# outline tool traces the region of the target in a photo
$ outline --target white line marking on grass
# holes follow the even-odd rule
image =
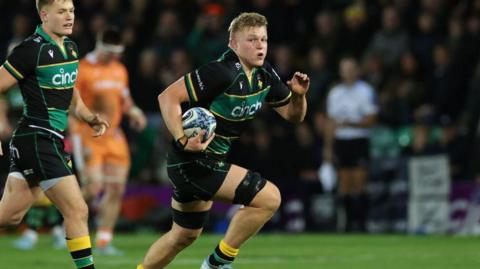
[[[281,256],[263,256],[244,258],[240,258],[234,262],[236,264],[285,264],[283,263],[305,264],[333,262],[349,263],[361,261],[370,261],[375,259],[375,255],[365,255],[361,256],[307,256],[301,257],[295,256],[291,257]],[[202,263],[202,259],[192,258],[177,258],[171,264],[186,265],[198,265]],[[100,264],[114,265],[118,265],[129,264],[133,262],[128,259],[110,259],[101,261]]]

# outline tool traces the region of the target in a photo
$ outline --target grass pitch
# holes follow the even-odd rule
[[[305,269],[309,268],[348,269],[457,269],[467,269],[480,268],[480,238],[429,236],[418,237],[408,236],[374,235],[338,235],[306,234],[294,235],[270,234],[258,236],[251,240],[241,249],[239,258],[235,262],[235,269]],[[52,250],[50,237],[42,234],[38,245],[31,251],[14,250],[11,246],[15,236],[0,236],[0,269],[69,269],[74,267],[69,255],[65,250]],[[116,246],[125,251],[126,255],[119,257],[113,257],[95,256],[96,268],[103,269],[135,269],[137,263],[141,260],[151,243],[155,241],[158,235],[152,234],[133,234],[129,235],[117,235],[115,242]],[[202,259],[207,256],[219,240],[221,236],[211,235],[202,235],[200,239],[178,256],[168,268],[177,269],[194,269],[199,268]]]

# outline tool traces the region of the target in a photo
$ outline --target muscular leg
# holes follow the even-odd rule
[[[16,176],[9,175],[7,179],[4,191],[2,198],[0,202],[0,229],[10,226],[19,224],[28,210],[34,202],[41,191],[39,187],[30,188],[26,180],[15,177]]]
[[[201,233],[203,229],[188,229],[180,226],[174,222],[170,231],[165,234],[151,246],[146,255],[142,264],[144,269],[158,269],[163,268],[170,263],[179,252],[194,242]],[[201,212],[210,210],[213,202],[198,201],[187,203],[180,203],[172,199],[172,208],[184,212]]]
[[[63,178],[54,186],[49,189],[45,192],[46,196],[55,204],[63,216],[64,218],[65,231],[68,238],[76,238],[89,235],[87,223],[88,215],[88,209],[81,192],[75,176],[71,175]]]
[[[104,187],[103,178],[103,166],[101,165],[86,166],[84,173],[85,177],[85,182],[82,182],[82,192],[85,199],[89,204],[100,194]]]
[[[127,179],[128,167],[115,165],[106,164],[103,171],[104,177],[104,194],[99,205],[97,234],[96,241],[96,245],[98,248],[107,248],[110,244],[113,238],[113,233],[120,211],[123,197],[125,190],[125,186]],[[104,254],[119,255],[122,253],[110,246],[108,250],[106,249]]]
[[[202,269],[211,268],[228,267],[234,260],[238,254],[240,246],[247,240],[256,234],[273,215],[279,207],[281,202],[281,196],[277,187],[270,182],[266,182],[258,175],[236,165],[232,165],[223,183],[218,192],[214,195],[214,200],[239,203],[246,205],[235,213],[231,221],[225,236],[210,255],[205,259],[201,267]]]
[[[84,200],[75,176],[72,175],[61,178],[53,187],[45,191],[45,195],[55,204],[63,216],[66,235],[67,237],[67,246],[77,268],[90,269],[94,269],[94,267],[87,221],[88,221],[88,207]]]
[[[104,170],[105,182],[105,191],[104,195],[100,204],[100,219],[99,228],[104,228],[113,229],[118,218],[125,189],[126,180],[128,172],[128,168],[120,166],[106,165]]]
[[[281,200],[281,196],[277,187],[269,181],[265,186],[254,198],[250,205],[244,207],[237,211],[231,221],[224,239],[225,243],[234,248],[238,248],[248,239],[258,232],[265,223],[270,219],[280,206]],[[247,170],[241,167],[234,165],[233,164],[224,182],[219,190],[214,196],[214,200],[218,200],[232,202],[235,195],[235,190],[244,178],[247,172]]]

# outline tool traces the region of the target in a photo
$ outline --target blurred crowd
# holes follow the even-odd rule
[[[356,57],[361,67],[361,78],[374,87],[379,108],[377,125],[372,132],[372,158],[408,156],[444,152],[450,157],[452,175],[455,180],[473,180],[480,172],[479,137],[480,99],[480,0],[328,0],[314,1],[292,0],[129,0],[82,0],[76,2],[74,34],[70,37],[78,44],[82,56],[94,49],[96,33],[108,25],[115,25],[122,29],[126,50],[122,60],[129,70],[131,92],[135,101],[148,115],[150,128],[145,133],[131,136],[134,154],[133,181],[155,183],[165,181],[161,157],[169,138],[164,129],[156,100],[159,93],[168,85],[197,66],[217,58],[227,49],[228,37],[227,27],[233,17],[244,11],[257,11],[268,18],[269,52],[267,58],[285,82],[297,70],[307,73],[312,80],[308,95],[309,109],[305,123],[298,125],[285,124],[271,109],[263,109],[260,116],[234,147],[231,157],[232,161],[258,171],[294,196],[305,196],[321,190],[317,172],[322,162],[323,133],[325,129],[325,101],[329,90],[339,82],[339,60],[346,55]],[[31,34],[38,21],[33,0],[4,1],[0,1],[1,18],[0,39],[0,59],[5,59],[8,49]],[[7,99],[13,111],[19,100],[10,93]],[[7,139],[9,130],[0,130],[3,139]],[[7,105],[0,101],[0,110]]]

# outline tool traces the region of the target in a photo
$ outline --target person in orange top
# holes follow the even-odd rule
[[[146,119],[142,111],[134,103],[130,95],[128,85],[128,74],[126,68],[118,59],[123,51],[120,32],[114,28],[109,28],[98,36],[95,50],[87,54],[85,58],[80,61],[78,78],[75,86],[79,91],[87,107],[101,115],[109,122],[111,127],[103,137],[98,139],[92,139],[87,125],[79,123],[72,130],[79,137],[81,142],[75,147],[76,164],[83,184],[83,190],[86,200],[91,202],[104,192],[98,207],[96,245],[98,254],[113,255],[121,255],[120,251],[112,246],[113,230],[119,214],[130,165],[130,155],[128,145],[124,134],[120,127],[120,123],[123,115],[128,116],[132,127],[139,131],[145,127]],[[84,163],[79,156],[83,157]]]

